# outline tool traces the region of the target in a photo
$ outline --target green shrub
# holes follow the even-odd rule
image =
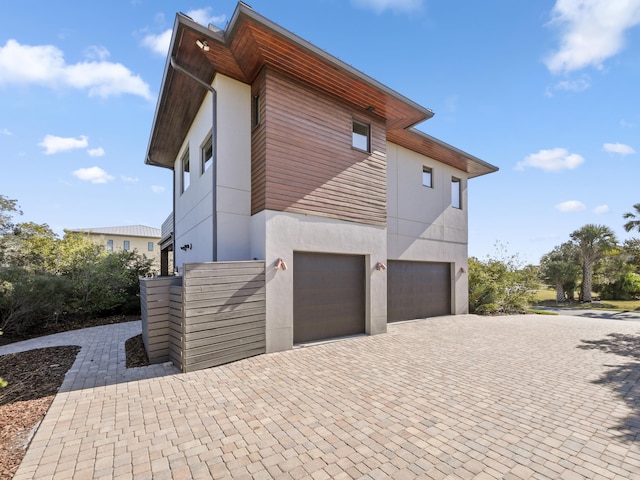
[[[619,275],[615,282],[603,286],[600,291],[600,298],[604,300],[629,300],[640,299],[640,275],[633,273],[626,273]]]

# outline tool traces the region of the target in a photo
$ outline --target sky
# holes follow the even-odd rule
[[[608,225],[622,241],[635,235],[624,232],[622,215],[640,201],[640,0],[488,0],[307,0],[300,2],[277,0],[247,0],[257,12],[414,101],[435,111],[435,116],[417,128],[500,168],[499,172],[469,180],[469,254],[481,258],[494,254],[496,242],[527,263],[537,264],[541,256],[569,239],[570,233],[589,223]],[[193,0],[183,1],[138,0],[41,2],[0,0],[0,194],[18,200],[24,214],[15,220],[48,224],[59,235],[66,229],[142,224],[159,228],[172,209],[172,171],[145,165],[144,160],[176,11],[184,12],[200,23],[225,27],[235,9],[236,1]]]

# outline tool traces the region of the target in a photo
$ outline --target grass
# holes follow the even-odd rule
[[[554,289],[541,289],[536,292],[533,301],[534,305],[545,306],[558,306],[572,308],[578,308],[582,309],[586,308],[625,311],[640,311],[640,300],[632,300],[628,301],[618,300],[610,300],[587,303],[581,303],[577,301],[572,302],[560,303],[556,302],[556,297]]]

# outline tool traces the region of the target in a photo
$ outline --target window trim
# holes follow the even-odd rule
[[[154,251],[154,242],[150,241],[148,241],[147,251],[152,252]]]
[[[130,241],[128,240],[124,240],[123,243],[123,250],[128,251],[130,251]]]
[[[181,157],[180,161],[181,165],[180,169],[181,173],[180,179],[181,185],[181,193],[183,193],[189,188],[190,184],[190,154],[188,146],[187,148]],[[188,179],[187,183],[184,179]]]
[[[213,137],[212,132],[210,132],[203,143],[200,148],[201,165],[201,169],[200,174],[203,175],[208,168],[210,168],[213,163],[214,158],[213,145]],[[208,158],[206,158],[205,152],[208,147],[212,148],[211,149],[211,156]],[[207,165],[207,161],[210,163]]]
[[[106,248],[109,253],[113,253],[114,249],[114,243],[113,239],[108,239],[106,243]]]
[[[423,187],[434,188],[433,183],[433,169],[432,167],[424,166],[423,164],[423,170],[422,183]],[[425,184],[425,173],[429,173],[429,184]]]
[[[366,123],[353,119],[352,120],[352,140],[351,145],[353,149],[367,153],[371,153],[371,124]],[[356,139],[355,134],[366,138],[366,149],[363,149],[356,145]],[[356,132],[356,127],[364,127],[366,130],[366,134]]]
[[[457,177],[451,176],[451,207],[462,210],[462,179]],[[457,190],[457,195],[454,196],[454,185],[456,184],[458,185]],[[457,201],[457,206],[454,202],[455,198]]]

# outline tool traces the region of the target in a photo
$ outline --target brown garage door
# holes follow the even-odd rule
[[[390,261],[388,262],[387,279],[387,318],[389,322],[438,316],[451,314],[451,271],[449,263],[414,262],[404,261]]]
[[[296,252],[294,256],[293,278],[294,284],[294,343],[300,343],[361,333],[365,333],[365,264],[363,256]]]

